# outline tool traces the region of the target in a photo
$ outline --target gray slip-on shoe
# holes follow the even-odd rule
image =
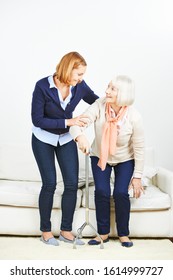
[[[59,243],[58,242],[54,237],[50,238],[47,240],[44,239],[43,236],[41,236],[40,241],[41,241],[46,244],[48,245],[59,246]]]
[[[69,243],[74,243],[75,239],[75,238],[72,240],[68,239],[64,237],[60,234],[59,239],[61,241],[63,241]],[[83,245],[86,243],[82,241],[83,240],[77,239],[76,241],[76,245]]]

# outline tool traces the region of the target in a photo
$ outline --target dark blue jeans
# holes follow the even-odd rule
[[[75,210],[77,194],[78,182],[78,170],[79,168],[77,147],[75,142],[71,141],[61,146],[58,143],[57,147],[45,143],[39,140],[32,134],[32,147],[33,151],[40,173],[42,181],[42,186],[39,198],[40,224],[40,231],[47,232],[51,231],[51,214],[53,203],[53,198],[56,187],[57,181],[55,162],[56,157],[62,174],[64,185],[64,190],[61,203],[62,213],[61,230],[70,231],[72,230],[73,215]]]
[[[113,197],[115,204],[115,211],[117,230],[118,236],[129,236],[129,225],[130,207],[130,203],[128,191],[129,184],[134,170],[134,160],[130,160],[122,163],[120,163],[114,166],[106,165],[106,169],[103,171],[97,166],[98,158],[91,156],[91,163],[92,169],[95,185],[95,196],[96,214],[98,233],[102,235],[109,234],[110,230],[110,197],[111,193],[110,184],[110,180],[112,169],[114,170],[115,176],[113,195]]]

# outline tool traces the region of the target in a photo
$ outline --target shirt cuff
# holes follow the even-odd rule
[[[141,179],[142,178],[142,174],[137,172],[134,172],[133,177],[133,178],[137,178]]]

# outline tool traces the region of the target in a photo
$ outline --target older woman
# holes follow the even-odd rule
[[[122,246],[129,247],[134,246],[129,237],[129,229],[130,201],[128,191],[132,187],[134,196],[137,199],[143,191],[141,180],[144,163],[144,136],[142,120],[140,115],[132,105],[134,101],[134,83],[128,76],[118,76],[110,81],[106,90],[106,96],[95,101],[84,113],[89,119],[88,125],[94,122],[95,132],[95,138],[91,147],[91,153],[90,151],[92,169],[95,185],[95,195],[96,215],[98,232],[105,243],[109,241],[110,223],[110,180],[112,169],[114,170],[115,176],[113,195],[115,206],[117,232]],[[72,136],[78,144],[79,148],[85,153],[89,153],[90,145],[84,134],[84,128],[78,126],[74,126],[69,129]],[[87,243],[90,245],[96,245],[100,244],[98,236]]]

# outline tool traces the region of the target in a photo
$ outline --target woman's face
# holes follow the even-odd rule
[[[118,90],[114,83],[111,81],[108,85],[106,91],[105,90],[106,96],[106,102],[112,103],[116,104],[116,102]]]
[[[83,75],[85,74],[86,70],[86,66],[80,65],[79,64],[78,68],[72,70],[71,75],[69,80],[69,84],[72,86],[74,86],[79,83],[83,80]]]

